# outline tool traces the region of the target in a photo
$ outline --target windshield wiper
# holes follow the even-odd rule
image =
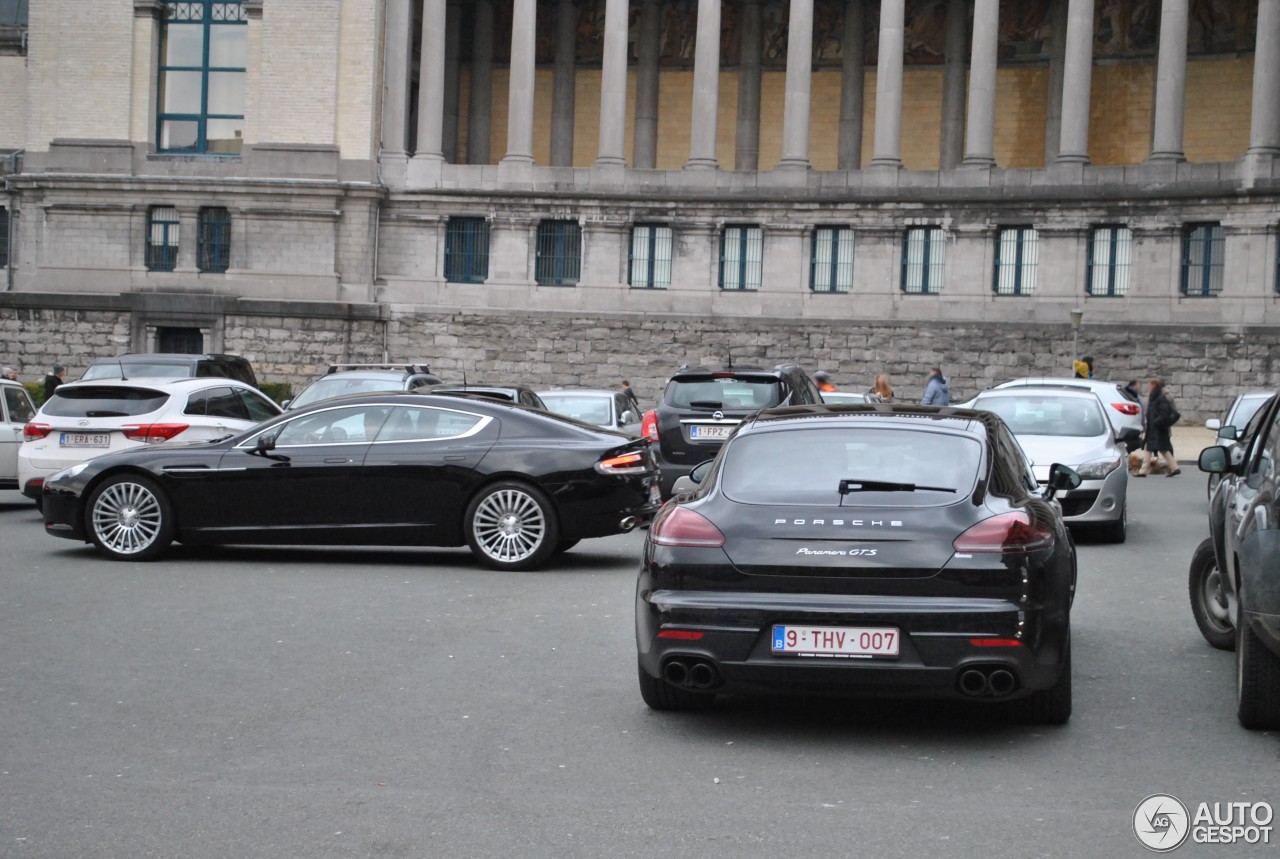
[[[697,408],[722,409],[723,405],[721,401],[690,401],[690,407]]]
[[[857,492],[907,492],[924,491],[953,493],[957,490],[953,488],[919,485],[910,483],[853,479],[845,479],[840,481],[838,491],[841,496]]]

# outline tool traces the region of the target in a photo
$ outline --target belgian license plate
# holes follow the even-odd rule
[[[692,425],[690,428],[690,438],[696,440],[720,440],[727,439],[733,429],[733,425]]]
[[[110,433],[78,433],[62,432],[60,436],[59,443],[61,447],[110,447]]]
[[[774,625],[772,632],[772,652],[779,654],[789,654],[815,656],[854,657],[899,656],[900,630],[892,628],[859,628]]]

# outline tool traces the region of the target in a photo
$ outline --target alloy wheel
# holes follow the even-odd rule
[[[528,493],[518,489],[507,488],[494,491],[482,499],[475,510],[472,526],[477,545],[490,558],[504,564],[519,563],[533,556],[544,543],[547,533],[547,522],[543,509],[536,499]]]
[[[159,500],[151,490],[141,484],[126,481],[110,485],[102,491],[94,503],[92,514],[92,525],[95,535],[105,549],[123,555],[133,555],[145,551],[155,543],[163,525],[163,511]]]
[[[1222,587],[1222,577],[1216,563],[1204,578],[1202,599],[1207,615],[1220,629],[1229,630],[1231,626],[1228,603]]]

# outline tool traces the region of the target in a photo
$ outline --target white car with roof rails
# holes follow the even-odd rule
[[[242,382],[224,378],[130,378],[72,382],[62,385],[23,427],[24,441],[18,452],[18,481],[23,493],[39,503],[44,480],[62,470],[104,454],[148,444],[211,441],[246,430],[281,413],[281,408],[255,388]]]
[[[1050,387],[1088,390],[1095,394],[1104,407],[1104,411],[1117,434],[1129,428],[1136,429],[1140,435],[1144,430],[1141,403],[1126,391],[1123,384],[1112,381],[1066,377],[1029,377],[1009,381],[995,386],[996,390],[1017,387]]]

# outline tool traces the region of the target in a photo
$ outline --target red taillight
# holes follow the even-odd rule
[[[957,553],[1026,553],[1054,545],[1055,533],[1049,526],[1033,522],[1025,512],[1011,512],[987,519],[973,526],[957,538],[952,545]]]
[[[653,410],[649,410],[644,415],[642,419],[642,431],[641,436],[654,443],[659,442],[659,433],[656,412]]]
[[[595,470],[600,474],[623,475],[644,473],[650,470],[645,455],[641,453],[628,453],[600,460],[595,466]]]
[[[1022,646],[1022,642],[1018,639],[998,638],[973,638],[969,640],[970,645],[976,647],[1015,647]]]
[[[687,640],[700,640],[704,637],[704,633],[700,631],[668,629],[665,629],[658,632],[657,637],[664,639]]]
[[[725,542],[725,537],[711,522],[700,514],[678,505],[668,504],[660,512],[650,528],[649,539],[656,545],[675,547],[704,548],[721,548]]]
[[[1123,415],[1134,416],[1140,414],[1140,408],[1137,404],[1125,402],[1114,402],[1109,404]]]
[[[38,423],[30,422],[24,426],[23,435],[25,441],[34,441],[47,437],[53,428],[50,425]]]
[[[127,439],[149,443],[161,443],[172,439],[189,428],[188,424],[168,423],[155,423],[144,425],[128,425],[122,428],[123,434]]]

